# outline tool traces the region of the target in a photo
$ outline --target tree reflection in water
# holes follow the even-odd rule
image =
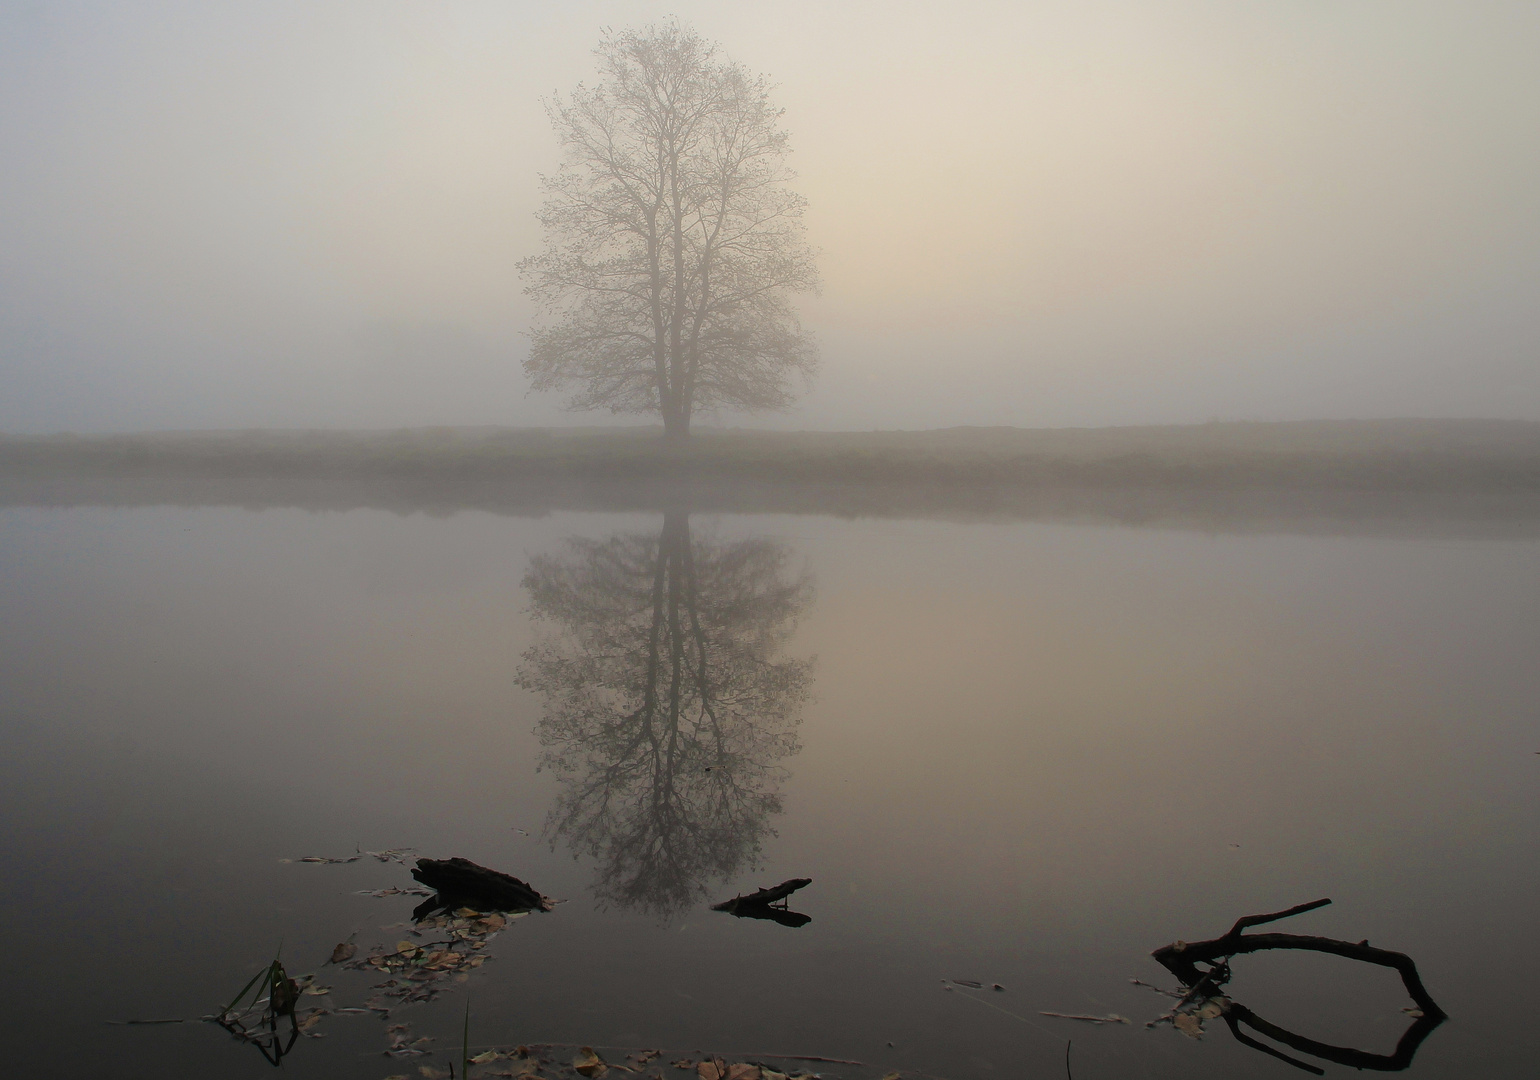
[[[809,577],[789,574],[787,548],[764,538],[724,542],[692,538],[687,511],[668,511],[660,535],[619,534],[604,540],[569,538],[561,555],[535,557],[524,580],[534,616],[548,631],[524,656],[517,682],[545,698],[538,732],[543,746],[542,765],[556,772],[561,788],[547,822],[547,835],[598,861],[595,894],[600,901],[669,916],[702,900],[711,886],[755,866],[774,815],[781,812],[782,761],[799,750],[797,731],[812,682],[812,660],[778,655],[815,594]]]

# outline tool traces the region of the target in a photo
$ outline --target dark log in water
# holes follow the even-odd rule
[[[411,874],[415,879],[439,894],[418,909],[436,910],[447,907],[468,907],[480,911],[550,911],[554,903],[525,882],[510,875],[481,866],[463,858],[456,857],[446,860],[419,859]]]
[[[790,894],[810,884],[812,879],[804,878],[790,879],[774,887],[758,890],[752,894],[743,895],[713,906],[712,910],[723,911],[733,913],[744,907],[764,907],[776,902],[785,900]]]

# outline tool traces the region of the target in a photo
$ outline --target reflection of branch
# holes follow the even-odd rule
[[[1241,934],[1248,927],[1273,922],[1330,904],[1330,899],[1322,899],[1277,912],[1243,917],[1222,937],[1198,942],[1177,942],[1155,951],[1152,956],[1190,988],[1183,1004],[1201,995],[1213,996],[1230,978],[1229,961],[1233,956],[1267,950],[1284,949],[1321,952],[1395,969],[1421,1013],[1402,1036],[1393,1055],[1382,1055],[1316,1042],[1270,1023],[1236,1002],[1223,1000],[1223,1018],[1237,1040],[1312,1073],[1321,1074],[1321,1070],[1298,1061],[1245,1035],[1238,1027],[1242,1023],[1284,1045],[1331,1062],[1361,1069],[1396,1071],[1406,1069],[1423,1041],[1447,1017],[1424,988],[1414,962],[1405,954],[1372,947],[1365,941],[1354,943],[1324,937],[1275,933]],[[1199,962],[1213,965],[1205,972],[1196,966]]]
[[[1237,1026],[1243,1023],[1272,1039],[1299,1051],[1333,1063],[1355,1068],[1379,1071],[1400,1071],[1408,1068],[1422,1043],[1446,1018],[1442,1012],[1427,1012],[1403,1032],[1392,1055],[1375,1054],[1355,1049],[1325,1044],[1293,1033],[1261,1018],[1243,1005],[1232,1002],[1223,1016],[1234,1035],[1248,1045],[1259,1045],[1243,1036]]]

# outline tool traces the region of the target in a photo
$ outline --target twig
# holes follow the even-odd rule
[[[1235,937],[1243,930],[1249,927],[1277,921],[1331,904],[1332,902],[1328,897],[1307,903],[1298,905],[1282,911],[1268,914],[1245,916],[1238,920],[1225,937]]]
[[[1124,1023],[1128,1022],[1125,1018],[1116,1015],[1100,1016],[1085,1014],[1067,1014],[1051,1011],[1040,1011],[1039,1015],[1097,1023]]]
[[[965,993],[958,996],[970,1000],[1027,1024],[1047,1036],[1056,1040],[1057,1035],[1028,1018],[1012,1012],[1001,1007],[986,999],[969,994]]]
[[[1070,1052],[1072,1045],[1072,1039],[1066,1042],[1065,1063],[1067,1080],[1073,1080],[1070,1064]]]

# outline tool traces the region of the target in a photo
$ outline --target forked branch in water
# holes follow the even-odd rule
[[[1238,1003],[1224,1000],[1223,1018],[1237,1040],[1317,1075],[1322,1070],[1298,1061],[1243,1034],[1238,1027],[1241,1023],[1284,1045],[1328,1061],[1360,1069],[1395,1071],[1407,1068],[1422,1041],[1447,1017],[1425,989],[1412,959],[1407,954],[1371,947],[1366,940],[1355,943],[1325,937],[1276,933],[1242,934],[1246,928],[1276,921],[1331,904],[1327,898],[1272,913],[1244,916],[1222,937],[1198,942],[1176,942],[1155,951],[1152,956],[1191,990],[1184,1002],[1199,996],[1215,997],[1230,977],[1229,960],[1236,955],[1278,949],[1322,952],[1394,969],[1419,1010],[1416,1021],[1405,1031],[1392,1055],[1381,1055],[1320,1043],[1275,1026]],[[1200,971],[1198,963],[1211,965]]]

